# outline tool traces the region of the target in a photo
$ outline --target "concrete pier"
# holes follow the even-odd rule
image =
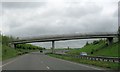
[[[55,41],[52,41],[52,53],[54,53],[55,43]]]
[[[109,37],[108,39],[107,37],[108,45],[111,45],[113,42],[113,37]]]

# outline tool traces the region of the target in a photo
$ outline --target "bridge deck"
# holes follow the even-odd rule
[[[112,37],[112,38],[117,36],[119,34],[115,33],[104,33],[100,34],[81,34],[67,35],[55,35],[47,36],[37,37],[33,38],[35,37],[31,38],[25,38],[27,39],[23,38],[25,39],[20,39],[12,41],[12,43],[17,44],[22,43],[26,43],[39,42],[43,42],[54,41],[67,40],[80,39],[85,39],[98,38],[108,38]]]

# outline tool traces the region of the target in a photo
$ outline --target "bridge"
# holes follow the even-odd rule
[[[113,38],[117,37],[118,35],[118,33],[89,33],[85,34],[79,33],[75,33],[77,34],[70,34],[56,35],[42,36],[29,38],[25,38],[19,39],[12,41],[11,45],[12,45],[13,48],[16,44],[19,44],[29,43],[38,42],[52,42],[52,52],[54,52],[55,42],[55,41],[68,40],[82,39],[86,39],[101,38],[107,38],[108,42],[108,44],[111,44],[113,42]]]

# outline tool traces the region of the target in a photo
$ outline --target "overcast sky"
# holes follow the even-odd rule
[[[3,0],[2,4],[0,3],[2,6],[2,10],[0,14],[0,19],[2,19],[2,26],[0,26],[0,30],[2,30],[2,33],[7,35],[11,35],[17,37],[27,37],[45,35],[64,34],[76,33],[101,32],[117,32],[118,26],[118,0],[77,0],[40,0],[39,2],[35,2],[35,0],[34,1],[34,2],[31,0],[33,2],[28,2],[29,0],[25,2],[20,2],[20,0],[17,0],[18,2],[13,1],[11,2],[7,0]],[[65,46],[64,44],[60,44],[61,46]],[[76,44],[75,46],[81,46],[77,44]],[[75,43],[73,42],[69,43],[71,44]]]

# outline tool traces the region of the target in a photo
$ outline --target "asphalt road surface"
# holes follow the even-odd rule
[[[33,52],[35,53],[32,53],[20,56],[16,58],[8,60],[3,62],[2,66],[2,70],[102,70],[102,68],[95,67],[81,64],[76,63],[60,59],[54,58],[38,52]]]

